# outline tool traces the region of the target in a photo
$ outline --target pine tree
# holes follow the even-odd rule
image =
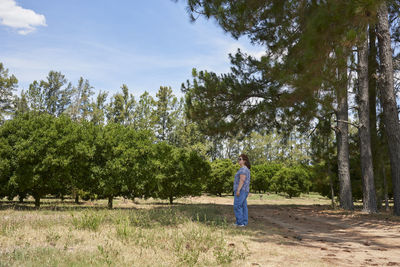
[[[156,100],[156,108],[155,112],[156,120],[155,129],[157,137],[161,141],[167,141],[171,143],[172,133],[174,129],[174,122],[176,118],[177,112],[176,112],[178,101],[172,91],[171,87],[161,86],[159,90],[156,95],[157,99]]]
[[[13,104],[14,97],[13,93],[16,89],[18,85],[18,81],[16,77],[13,75],[9,76],[8,71],[8,69],[5,69],[2,63],[0,63],[0,125],[2,124],[7,117],[7,116],[11,115],[15,108]]]
[[[394,214],[400,217],[400,126],[394,88],[393,66],[390,34],[389,30],[388,11],[386,2],[382,2],[378,11],[377,32],[379,49],[380,71],[382,87],[380,93],[381,104],[383,108],[383,115],[386,133],[389,149],[389,153],[390,159],[394,201]]]

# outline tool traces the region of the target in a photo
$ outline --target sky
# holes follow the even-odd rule
[[[80,77],[87,78],[96,91],[107,91],[112,95],[119,91],[122,84],[126,84],[133,95],[138,96],[147,90],[154,97],[160,86],[170,86],[177,97],[181,95],[181,83],[191,79],[192,68],[220,73],[230,72],[229,53],[235,53],[238,48],[254,56],[260,56],[263,52],[263,48],[252,45],[246,37],[236,40],[222,30],[214,20],[198,19],[195,23],[191,23],[186,8],[185,1],[157,0],[140,1],[124,0],[0,0],[0,61],[19,81],[19,91],[28,89],[30,83],[36,80],[45,80],[50,70],[59,71],[75,86]]]

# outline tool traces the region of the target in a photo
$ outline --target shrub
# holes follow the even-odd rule
[[[282,168],[282,165],[277,163],[266,163],[264,164],[256,165],[252,166],[251,171],[251,187],[252,191],[264,192],[271,190],[270,185],[271,187],[271,180],[276,173]]]
[[[211,162],[211,172],[209,177],[206,183],[206,190],[208,193],[215,194],[220,196],[224,193],[232,193],[233,189],[233,185],[234,177],[237,167],[228,159],[221,159]]]
[[[272,179],[271,189],[277,192],[282,192],[286,193],[290,197],[298,197],[302,193],[308,193],[311,186],[310,178],[308,171],[304,167],[300,166],[293,166],[291,167],[284,167],[276,173]]]

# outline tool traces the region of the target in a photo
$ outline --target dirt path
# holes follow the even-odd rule
[[[358,212],[350,213],[330,210],[323,206],[289,206],[287,207],[279,205],[249,205],[249,210],[250,222],[257,226],[264,227],[273,227],[277,228],[282,236],[288,240],[287,245],[293,249],[303,251],[305,255],[312,255],[321,259],[328,265],[343,266],[400,266],[400,223],[392,220],[386,219],[382,217],[378,218]]]
[[[358,211],[348,212],[341,210],[333,210],[327,205],[312,204],[308,201],[290,200],[286,202],[266,200],[253,200],[248,200],[249,214],[249,225],[246,229],[253,234],[250,246],[251,255],[249,265],[254,266],[319,266],[323,265],[330,266],[400,266],[400,218],[384,214],[370,215]],[[209,197],[193,198],[194,203],[209,203],[224,207],[223,211],[228,218],[233,217],[232,204],[232,199]],[[296,258],[299,254],[301,258]]]

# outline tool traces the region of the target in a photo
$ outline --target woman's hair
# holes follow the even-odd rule
[[[245,162],[246,167],[249,169],[251,168],[251,166],[248,156],[244,154],[241,154],[240,156]]]

